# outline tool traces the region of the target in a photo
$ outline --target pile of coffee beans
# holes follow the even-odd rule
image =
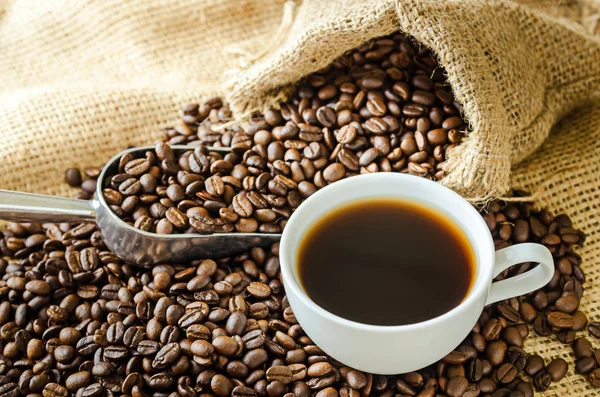
[[[258,156],[248,155],[245,165],[241,163],[242,157],[233,152],[223,156],[217,152],[209,152],[203,144],[198,144],[194,150],[187,150],[176,155],[169,145],[161,142],[154,151],[147,151],[144,158],[134,158],[130,153],[121,157],[118,169],[119,173],[110,178],[102,192],[104,198],[115,213],[138,229],[161,234],[182,233],[182,232],[208,234],[215,232],[253,232],[280,233],[292,211],[302,200],[297,182],[279,173],[273,177],[267,172],[261,170],[268,164]]]
[[[547,361],[523,350],[532,325],[535,333],[573,345],[577,361],[575,372],[587,375],[592,385],[600,386],[599,353],[576,334],[589,324],[586,315],[579,310],[585,276],[573,247],[582,244],[585,236],[573,227],[569,217],[534,208],[533,204],[493,202],[480,211],[491,231],[497,249],[529,240],[546,245],[554,255],[556,271],[549,285],[535,292],[486,307],[469,336],[451,353],[437,363],[416,372],[394,376],[372,375],[344,366],[321,351],[302,330],[288,304],[280,279],[278,244],[225,259],[207,259],[143,269],[124,263],[106,248],[95,225],[43,224],[10,224],[0,235],[0,397],[27,395],[48,397],[157,396],[188,397],[338,397],[396,396],[529,397],[570,373],[567,363],[559,357]],[[399,34],[366,44],[301,82],[289,103],[252,121],[246,130],[232,122],[230,111],[220,99],[186,106],[181,122],[165,132],[164,140],[142,157],[123,156],[117,173],[107,180],[101,193],[116,214],[140,229],[161,233],[245,231],[280,232],[291,212],[314,191],[342,178],[366,172],[397,171],[434,179],[442,179],[445,157],[468,131],[433,56]],[[76,169],[67,170],[66,182],[83,190],[76,197],[86,199],[94,195],[100,168],[88,168],[83,175]],[[524,262],[498,275],[497,280],[519,274],[536,265]],[[590,334],[600,336],[600,323],[589,323]],[[232,148],[230,154],[209,150],[207,146]],[[189,150],[172,150],[174,143],[194,146]]]
[[[434,179],[443,178],[446,156],[465,136],[467,128],[440,67],[429,51],[418,47],[408,38],[397,34],[368,43],[344,56],[327,68],[302,80],[289,102],[254,119],[245,130],[230,124],[231,111],[217,98],[200,105],[191,105],[185,108],[183,118],[177,126],[166,131],[165,139],[171,144],[202,144],[232,148],[229,154],[210,152],[203,146],[176,154],[166,144],[161,144],[141,158],[124,155],[118,170],[102,193],[115,213],[138,228],[158,233],[267,232],[280,233],[289,216],[300,203],[318,189],[343,178],[364,173],[397,171]]]
[[[588,374],[591,384],[598,385],[597,361],[589,344],[574,336],[587,325],[587,317],[577,309],[584,277],[578,256],[571,249],[584,238],[563,214],[554,217],[546,210],[536,211],[530,203],[504,205],[496,201],[482,211],[498,248],[525,241],[541,242],[554,252],[556,275],[545,289],[487,307],[472,331],[459,347],[439,362],[420,371],[394,376],[372,375],[348,368],[326,355],[304,333],[289,306],[281,283],[277,243],[267,249],[256,248],[239,256],[217,260],[204,259],[176,265],[158,265],[148,271],[124,263],[106,248],[95,225],[43,224],[10,224],[0,239],[0,387],[0,396],[39,395],[50,397],[74,395],[89,397],[119,395],[273,397],[286,397],[383,396],[533,396],[534,389],[543,390],[568,374],[567,362],[558,357],[546,363],[540,356],[527,354],[522,348],[529,334],[528,321],[540,335],[555,334],[561,341],[572,344],[579,360],[575,371]],[[515,275],[532,266],[524,263],[501,274],[499,278]]]

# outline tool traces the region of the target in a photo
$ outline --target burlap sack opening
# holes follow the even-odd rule
[[[269,53],[263,52],[246,60],[226,83],[226,94],[235,116],[242,121],[269,107],[276,107],[289,91],[289,86],[304,76],[323,68],[345,52],[372,39],[400,30],[432,49],[445,69],[456,98],[461,103],[472,132],[449,159],[447,169],[450,173],[442,182],[464,195],[484,200],[504,193],[510,188],[510,166],[523,160],[539,147],[546,138],[553,124],[573,108],[583,103],[600,85],[600,42],[579,25],[509,1],[487,1],[391,0],[372,2],[337,0],[325,2],[309,0],[288,9],[288,13],[295,13],[294,18],[283,17],[288,31],[279,33],[269,48],[277,47]]]

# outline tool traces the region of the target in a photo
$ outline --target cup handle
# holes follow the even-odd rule
[[[555,270],[553,258],[550,252],[545,246],[535,243],[522,243],[505,248],[500,250],[495,253],[495,262],[493,272],[493,277],[495,277],[503,271],[513,265],[525,262],[538,262],[539,266],[522,274],[496,282],[492,283],[486,303],[488,305],[503,300],[522,295],[543,287],[552,279]]]

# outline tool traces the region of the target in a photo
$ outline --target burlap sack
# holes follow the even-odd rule
[[[448,168],[450,173],[443,183],[466,195],[482,198],[505,193],[508,189],[511,165],[523,160],[545,140],[552,125],[567,112],[584,102],[600,85],[600,41],[575,24],[508,1],[469,0],[453,1],[425,0],[390,0],[374,2],[307,0],[296,8],[296,16],[274,51],[252,57],[238,73],[227,81],[227,97],[235,114],[240,118],[250,117],[253,113],[278,104],[282,98],[281,89],[305,75],[323,68],[340,55],[369,39],[385,35],[400,29],[433,50],[447,73],[448,79],[472,129],[471,135],[449,159]]]
[[[62,180],[65,167],[99,165],[127,145],[150,144],[157,140],[163,127],[173,125],[185,103],[223,94],[222,84],[227,78],[234,91],[229,92],[240,113],[266,103],[257,88],[261,83],[265,93],[275,94],[274,87],[292,82],[350,48],[374,36],[403,28],[437,51],[453,85],[464,105],[474,136],[459,155],[469,167],[474,164],[483,167],[460,183],[465,167],[454,168],[447,183],[475,193],[503,192],[508,187],[509,163],[525,158],[540,144],[554,120],[582,101],[598,82],[599,53],[597,38],[600,1],[521,0],[520,5],[506,1],[403,1],[400,6],[391,1],[358,5],[356,1],[292,2],[260,0],[174,0],[144,4],[111,0],[54,0],[50,2],[19,0],[0,4],[0,188],[63,195],[74,193]],[[581,252],[588,279],[582,308],[593,321],[600,318],[600,97],[560,121],[540,150],[512,170],[512,185],[532,191],[541,205],[548,205],[554,213],[566,212],[589,237]],[[570,367],[569,375],[542,395],[553,396],[595,396],[599,393]],[[551,338],[528,337],[525,348],[548,358],[559,354],[572,364],[572,350]],[[489,178],[481,176],[493,167],[501,166],[501,182],[496,189]],[[272,70],[272,86],[263,73],[278,60],[284,59],[285,80],[278,70]],[[491,147],[492,132],[511,139]],[[464,32],[469,33],[470,46],[455,47]],[[320,34],[318,44],[312,33],[323,30],[340,32],[340,36]],[[498,151],[517,146],[509,157],[494,157]],[[293,71],[290,65],[303,65],[304,71]],[[484,188],[478,190],[471,180],[479,180]],[[496,74],[475,69],[492,67]],[[320,53],[306,52],[317,44]],[[466,69],[480,77],[471,80]],[[337,16],[359,16],[352,20]],[[238,69],[224,74],[233,65]],[[481,47],[485,38],[487,53]]]

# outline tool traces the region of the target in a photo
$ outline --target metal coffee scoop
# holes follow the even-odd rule
[[[107,163],[98,177],[95,197],[91,200],[72,199],[3,190],[0,190],[0,219],[14,222],[55,223],[96,223],[107,247],[124,261],[142,266],[148,266],[160,263],[180,263],[191,260],[205,258],[217,258],[237,254],[256,246],[265,246],[280,240],[281,233],[217,233],[208,235],[196,234],[157,234],[137,229],[122,220],[111,211],[101,192],[106,185],[105,180],[118,173],[119,158],[130,152],[135,158],[142,157],[146,151],[153,150],[155,146],[145,146],[125,150],[116,155]],[[172,145],[172,149],[176,155],[188,150],[193,150],[195,146]],[[207,150],[227,154],[231,149],[208,147]]]

